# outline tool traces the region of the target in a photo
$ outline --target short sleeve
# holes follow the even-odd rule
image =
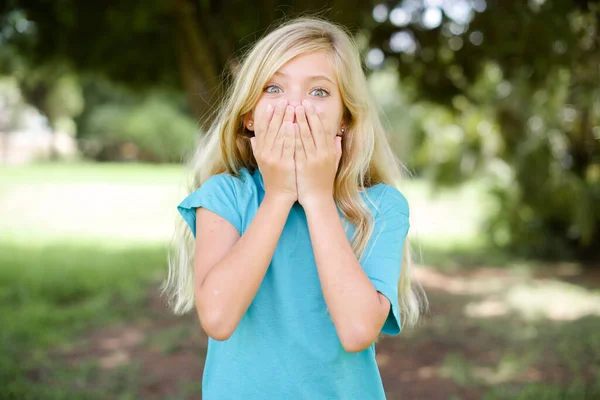
[[[242,227],[241,215],[237,206],[237,200],[235,178],[228,174],[219,174],[211,177],[204,182],[200,187],[190,194],[178,205],[177,209],[192,231],[194,238],[196,237],[196,210],[199,206],[205,208],[215,213],[223,218],[233,225],[241,235]]]
[[[410,225],[409,218],[409,206],[404,196],[398,190],[388,185],[381,196],[381,200],[377,206],[379,211],[375,211],[373,232],[361,261],[361,266],[373,284],[377,291],[381,292],[390,301],[391,310],[380,332],[390,335],[397,335],[402,331],[398,297],[398,288],[399,284],[404,245]]]

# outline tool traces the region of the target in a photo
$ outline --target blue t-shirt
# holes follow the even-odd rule
[[[302,206],[296,202],[290,212],[266,274],[254,299],[232,335],[226,341],[209,340],[202,385],[203,399],[208,400],[297,400],[386,399],[375,356],[375,344],[359,353],[346,352],[340,342],[325,302],[312,249],[306,217]],[[398,287],[403,246],[409,227],[409,208],[405,197],[394,187],[384,184],[378,184],[361,192],[363,197],[367,194],[377,207],[378,211],[366,200],[375,217],[374,231],[360,263],[375,288],[390,300],[391,310],[382,330],[384,334],[395,335],[401,332],[398,299]],[[203,207],[219,215],[228,221],[243,235],[253,219],[264,196],[264,187],[261,172],[257,169],[252,173],[244,167],[238,176],[223,174],[213,176],[180,203],[178,210],[196,237],[196,207]],[[355,229],[341,214],[349,240]]]

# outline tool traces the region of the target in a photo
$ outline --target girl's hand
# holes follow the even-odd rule
[[[253,153],[264,181],[265,191],[265,196],[272,196],[280,198],[293,204],[297,199],[297,189],[295,173],[294,154],[295,143],[293,123],[294,117],[294,107],[287,106],[287,101],[283,100],[274,107],[268,105],[264,112],[255,122],[255,137],[251,138],[251,144]]]
[[[305,100],[302,106],[295,107],[297,125],[295,129],[295,157],[298,194],[298,200],[305,208],[313,204],[333,199],[334,183],[342,152],[341,147],[341,137],[334,136],[332,132],[325,132],[318,114],[313,104]]]

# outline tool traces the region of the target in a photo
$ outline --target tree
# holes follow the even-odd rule
[[[600,8],[597,0],[395,0],[365,1],[335,0],[323,1],[135,0],[125,2],[61,0],[8,0],[0,8],[4,24],[16,14],[23,16],[13,23],[13,36],[2,41],[18,48],[18,52],[36,65],[65,61],[78,71],[96,71],[132,87],[166,85],[183,87],[197,115],[206,115],[221,97],[232,67],[227,63],[264,32],[274,20],[308,10],[329,10],[324,15],[347,26],[367,39],[366,63],[372,69],[392,66],[399,74],[403,91],[417,101],[426,101],[443,108],[460,139],[444,158],[435,157],[439,134],[422,127],[416,134],[422,145],[413,152],[421,170],[448,184],[477,173],[496,178],[493,189],[500,207],[497,217],[489,222],[495,243],[534,250],[537,255],[574,255],[578,257],[600,256],[600,166],[599,146],[600,130]],[[498,166],[508,173],[497,174]]]
[[[374,69],[390,64],[397,70],[405,90],[416,93],[415,98],[441,105],[454,114],[449,122],[461,128],[450,133],[458,138],[454,151],[437,147],[443,134],[441,126],[434,132],[423,130],[422,164],[439,182],[451,184],[475,173],[495,176],[499,165],[506,165],[504,176],[496,181],[493,190],[499,202],[499,213],[489,221],[495,242],[544,256],[600,257],[600,76],[600,7],[597,1],[443,0],[384,1],[374,9],[373,16],[380,23],[371,30],[371,48],[367,60]],[[435,157],[441,151],[448,154],[444,157]]]
[[[307,12],[318,12],[355,30],[370,13],[372,1],[317,0],[289,1],[259,0],[134,0],[119,2],[104,0],[91,2],[80,0],[67,0],[58,2],[50,0],[8,0],[0,9],[3,24],[9,23],[15,12],[22,16],[16,31],[24,34],[12,36],[11,41],[18,44],[20,52],[36,65],[67,61],[75,70],[99,72],[116,81],[137,88],[160,85],[182,87],[187,92],[190,103],[197,116],[205,116],[220,99],[232,68],[228,63],[248,45],[252,43],[275,21],[285,16],[292,16]]]

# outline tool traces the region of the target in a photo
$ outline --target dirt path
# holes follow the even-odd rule
[[[482,268],[468,272],[444,274],[430,268],[420,268],[419,278],[427,292],[432,313],[424,317],[417,328],[404,331],[399,337],[382,337],[377,344],[377,359],[389,399],[479,399],[492,387],[505,383],[518,384],[567,381],[572,378],[559,361],[555,362],[533,360],[514,366],[512,372],[506,372],[506,354],[518,353],[520,344],[512,337],[510,332],[527,323],[515,318],[502,299],[508,288],[514,287],[526,281],[535,282],[560,277],[560,268],[526,277],[502,269]],[[170,315],[157,295],[153,294],[149,299],[145,317],[133,323],[112,327],[93,333],[86,341],[55,352],[56,356],[76,367],[86,360],[97,360],[101,373],[95,384],[102,385],[102,374],[136,364],[139,377],[139,397],[145,399],[158,399],[173,398],[200,399],[202,370],[208,340],[202,332],[195,316],[175,317]],[[566,280],[578,280],[570,276],[562,276]],[[589,278],[579,280],[589,284]]]

